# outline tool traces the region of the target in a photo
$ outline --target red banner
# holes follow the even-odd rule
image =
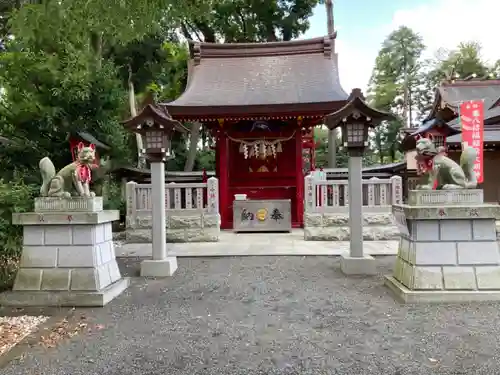
[[[475,148],[477,151],[477,157],[474,166],[474,170],[476,174],[478,183],[482,183],[484,178],[483,171],[483,143],[484,121],[484,105],[482,100],[476,100],[474,101],[469,101],[465,102],[460,105],[460,119],[462,131],[462,147],[464,148],[468,146]]]

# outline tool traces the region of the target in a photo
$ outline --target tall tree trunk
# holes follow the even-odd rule
[[[132,70],[130,64],[129,66],[128,87],[129,105],[131,117],[137,116],[137,110],[135,94],[135,89],[134,84],[132,78]],[[137,167],[141,169],[145,168],[146,166],[144,155],[141,153],[144,148],[142,137],[139,133],[135,133],[137,150],[138,162]]]
[[[103,41],[103,36],[102,32],[96,33],[95,32],[91,34],[91,43],[93,51],[95,56],[97,69],[100,69],[102,66]]]
[[[194,122],[191,124],[190,141],[189,148],[184,168],[184,172],[189,172],[193,170],[197,152],[197,148],[200,137],[202,123],[198,122]]]
[[[328,132],[328,168],[337,168],[337,130],[329,129]],[[335,33],[334,21],[333,4],[333,0],[326,0],[325,4],[327,16],[327,31],[329,36],[333,37]]]
[[[410,127],[409,108],[408,76],[408,70],[406,54],[406,49],[404,50],[403,63],[403,110],[404,126],[408,128],[409,127]]]

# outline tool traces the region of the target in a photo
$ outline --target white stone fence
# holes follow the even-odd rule
[[[348,180],[320,180],[311,175],[305,176],[305,211],[312,213],[347,213],[349,201]],[[402,179],[399,175],[386,179],[379,179],[375,177],[368,180],[363,180],[363,212],[391,212],[391,208],[392,204],[401,204],[403,200]]]
[[[348,180],[322,180],[311,175],[305,176],[304,235],[305,240],[335,240],[344,241],[350,238],[349,222],[349,203]],[[368,180],[363,180],[363,235],[365,240],[383,240],[396,239],[399,232],[393,223],[391,210],[392,204],[401,204],[403,200],[402,178],[398,175],[387,179],[379,179],[375,177]]]
[[[220,226],[218,178],[212,177],[205,183],[169,183],[165,185],[165,199],[164,203],[167,217],[167,242],[209,242],[218,241]],[[128,182],[126,186],[126,203],[127,207],[126,214],[127,242],[151,242],[152,205],[158,203],[152,201],[152,195],[151,184],[140,184],[133,182]]]

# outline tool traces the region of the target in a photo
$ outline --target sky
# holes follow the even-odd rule
[[[500,58],[500,47],[495,29],[500,21],[500,0],[334,0],[334,19],[337,38],[335,45],[339,60],[339,71],[341,83],[346,92],[350,92],[352,88],[361,88],[365,92],[377,54],[384,39],[394,30],[403,24],[421,35],[426,46],[425,57],[433,57],[439,48],[453,49],[461,42],[476,40],[482,44],[482,55],[485,60],[493,63]],[[311,27],[301,39],[327,35],[325,5],[318,5],[310,21]]]

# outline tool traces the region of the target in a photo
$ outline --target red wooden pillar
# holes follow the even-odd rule
[[[221,217],[221,225],[222,229],[229,229],[233,226],[229,221],[229,214],[228,210],[230,209],[229,197],[229,193],[228,156],[228,140],[224,131],[220,130],[218,134],[217,143],[217,159],[218,167],[219,189],[219,210]]]
[[[296,163],[295,161],[296,170],[296,216],[298,223],[301,227],[303,226],[304,194],[304,179],[302,166],[303,162],[302,149],[302,132],[300,128],[298,128],[295,135],[296,155]]]

